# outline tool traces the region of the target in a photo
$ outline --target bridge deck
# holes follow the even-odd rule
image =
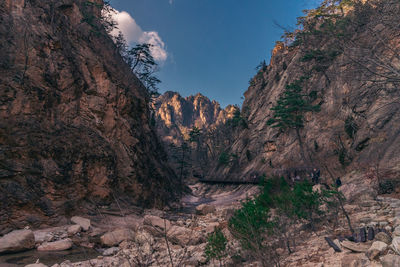
[[[259,182],[258,180],[256,181],[237,180],[227,180],[209,179],[199,179],[199,181],[203,183],[216,184],[252,184],[256,185],[260,183]]]

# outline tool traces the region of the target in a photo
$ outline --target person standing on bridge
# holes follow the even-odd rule
[[[320,174],[320,170],[316,168],[314,168],[312,174],[312,181],[314,184],[318,184],[319,182]]]

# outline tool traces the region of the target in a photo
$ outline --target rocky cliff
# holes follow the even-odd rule
[[[118,198],[125,203],[147,206],[160,206],[178,196],[181,186],[173,172],[165,163],[166,157],[154,131],[149,126],[150,113],[148,107],[149,98],[144,87],[121,58],[101,22],[102,1],[67,0],[55,1],[6,0],[0,2],[0,183],[0,233],[25,226],[57,223],[60,215],[74,212],[77,207],[83,207],[82,203],[106,204]]]
[[[169,156],[170,162],[178,175],[183,178],[194,176],[204,177],[208,175],[213,162],[218,161],[218,156],[225,147],[225,142],[230,142],[230,137],[232,137],[230,126],[232,120],[239,111],[238,107],[230,105],[223,109],[220,107],[219,103],[214,100],[212,101],[199,93],[194,96],[183,97],[175,92],[169,91],[153,100],[154,118],[154,122],[158,133],[164,144]],[[198,130],[198,134],[190,139],[190,133],[196,127]]]
[[[242,130],[236,135],[234,144],[230,147],[230,151],[238,156],[236,160],[226,165],[215,166],[214,171],[219,177],[245,179],[255,173],[271,175],[284,173],[288,168],[303,169],[315,166],[320,168],[325,178],[330,177],[326,167],[335,176],[345,176],[344,181],[355,180],[360,177],[370,189],[379,180],[400,177],[400,95],[400,35],[399,1],[346,1],[351,4],[346,6],[345,1],[338,7],[323,7],[312,12],[300,20],[304,26],[303,30],[287,34],[288,43],[278,42],[273,52],[270,64],[261,69],[253,79],[245,95],[242,113],[247,120],[248,128]],[[312,104],[320,106],[320,112],[304,112],[304,127],[299,127],[299,136],[304,144],[305,160],[301,156],[299,140],[294,129],[279,130],[266,124],[275,114],[272,109],[283,95],[288,85],[300,84],[302,98]]]
[[[190,130],[194,127],[196,127],[204,131],[225,123],[229,119],[233,117],[234,111],[238,109],[234,106],[230,105],[223,109],[221,108],[219,103],[214,100],[211,100],[199,93],[194,96],[182,97],[176,92],[167,91],[155,99],[154,104],[156,126],[159,136],[167,143],[180,144],[184,139],[188,139]]]

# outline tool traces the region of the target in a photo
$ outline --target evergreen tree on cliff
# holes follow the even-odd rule
[[[272,118],[267,121],[267,125],[270,125],[275,128],[279,128],[283,132],[291,129],[295,130],[297,139],[299,143],[301,156],[304,162],[307,162],[304,151],[304,147],[302,139],[300,133],[300,129],[304,127],[304,112],[320,111],[320,105],[312,105],[311,101],[308,95],[302,93],[302,89],[301,84],[305,78],[303,77],[286,86],[285,91],[281,95],[278,100],[276,105],[271,109],[273,112]]]

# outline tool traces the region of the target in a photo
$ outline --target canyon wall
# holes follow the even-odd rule
[[[277,42],[269,65],[262,67],[252,80],[250,86],[246,92],[241,114],[247,121],[248,127],[241,130],[234,137],[235,142],[230,146],[229,152],[238,156],[226,165],[216,164],[213,171],[219,177],[226,179],[247,179],[255,174],[280,175],[289,169],[298,170],[316,167],[320,169],[326,182],[331,183],[329,171],[335,177],[340,176],[346,181],[364,180],[367,186],[375,187],[378,179],[399,178],[400,172],[400,37],[400,6],[398,1],[366,1],[325,14],[309,15],[305,20],[305,29],[296,33],[296,39],[288,42]],[[312,104],[320,106],[320,112],[304,112],[304,127],[299,129],[301,139],[304,144],[305,159],[302,158],[298,138],[294,129],[289,129],[282,131],[267,124],[274,114],[273,108],[284,93],[287,86],[300,81],[303,98]]]
[[[102,1],[67,0],[57,1],[26,0],[10,1],[0,2],[0,199],[0,234],[10,230],[28,225],[56,224],[63,215],[74,213],[78,207],[82,213],[85,202],[94,206],[108,204],[117,198],[123,203],[148,207],[161,206],[179,197],[182,185],[166,162],[167,157],[154,131],[150,126],[149,97],[144,87],[120,56],[113,42],[103,27],[101,20]]]

